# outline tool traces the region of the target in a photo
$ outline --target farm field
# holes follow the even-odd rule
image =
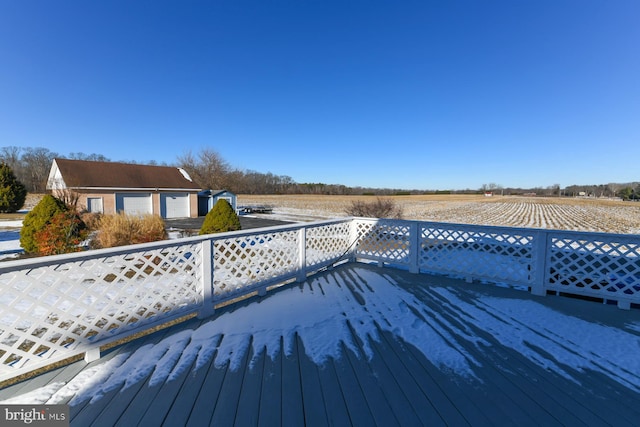
[[[541,228],[629,234],[640,234],[640,203],[598,199],[556,198],[501,196],[488,197],[473,195],[423,195],[418,196],[388,196],[403,208],[403,219],[486,225]],[[374,201],[376,197],[368,196],[281,195],[238,195],[238,205],[267,205],[273,207],[273,216],[295,220],[313,220],[346,216],[346,211],[354,200]]]

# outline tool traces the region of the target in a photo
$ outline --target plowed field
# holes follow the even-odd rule
[[[549,198],[498,196],[493,197],[452,195],[448,196],[394,196],[389,198],[403,207],[403,218],[429,221],[503,226],[526,227],[600,232],[640,234],[640,203],[595,199],[561,198]],[[310,220],[346,216],[346,211],[354,200],[372,201],[375,197],[365,196],[324,196],[302,195],[270,196],[249,196],[239,195],[238,205],[268,205],[273,207],[274,216],[286,216]]]

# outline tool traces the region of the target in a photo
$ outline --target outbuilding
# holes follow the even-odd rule
[[[237,209],[237,195],[227,190],[204,190],[198,193],[198,210],[200,216],[205,216],[213,207],[217,202],[221,199],[227,200],[235,212]]]
[[[77,200],[77,206],[90,212],[109,214],[120,212],[135,215],[156,214],[164,218],[198,217],[198,193],[201,189],[192,180],[186,171],[177,167],[64,159],[54,159],[50,172],[47,187],[54,196],[67,198],[71,197]]]

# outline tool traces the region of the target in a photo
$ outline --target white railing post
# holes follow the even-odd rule
[[[419,259],[421,246],[420,241],[420,228],[418,222],[415,221],[410,224],[409,249],[409,271],[415,274],[419,273]]]
[[[535,234],[532,265],[534,274],[531,285],[531,292],[533,295],[544,296],[546,295],[545,282],[545,272],[549,241],[548,234],[545,230],[538,230]]]
[[[358,235],[358,223],[356,219],[352,218],[350,223],[348,240],[349,244],[348,254],[349,262],[356,262],[356,257],[358,242],[357,243]]]
[[[208,239],[201,242],[201,252],[202,256],[201,265],[202,289],[202,306],[198,314],[198,318],[203,319],[209,317],[214,314],[213,290],[214,284],[213,245],[213,240]]]
[[[307,265],[306,258],[306,227],[301,227],[298,231],[298,261],[296,279],[298,282],[302,282],[306,280],[307,275],[307,271],[306,269]]]

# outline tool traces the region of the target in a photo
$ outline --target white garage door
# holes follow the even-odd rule
[[[164,218],[182,218],[189,217],[189,197],[187,193],[168,193],[164,194],[161,194],[161,216]]]
[[[147,193],[129,193],[127,194],[116,194],[116,211],[119,212],[123,211],[127,214],[134,215],[152,214],[152,205],[151,194]]]

